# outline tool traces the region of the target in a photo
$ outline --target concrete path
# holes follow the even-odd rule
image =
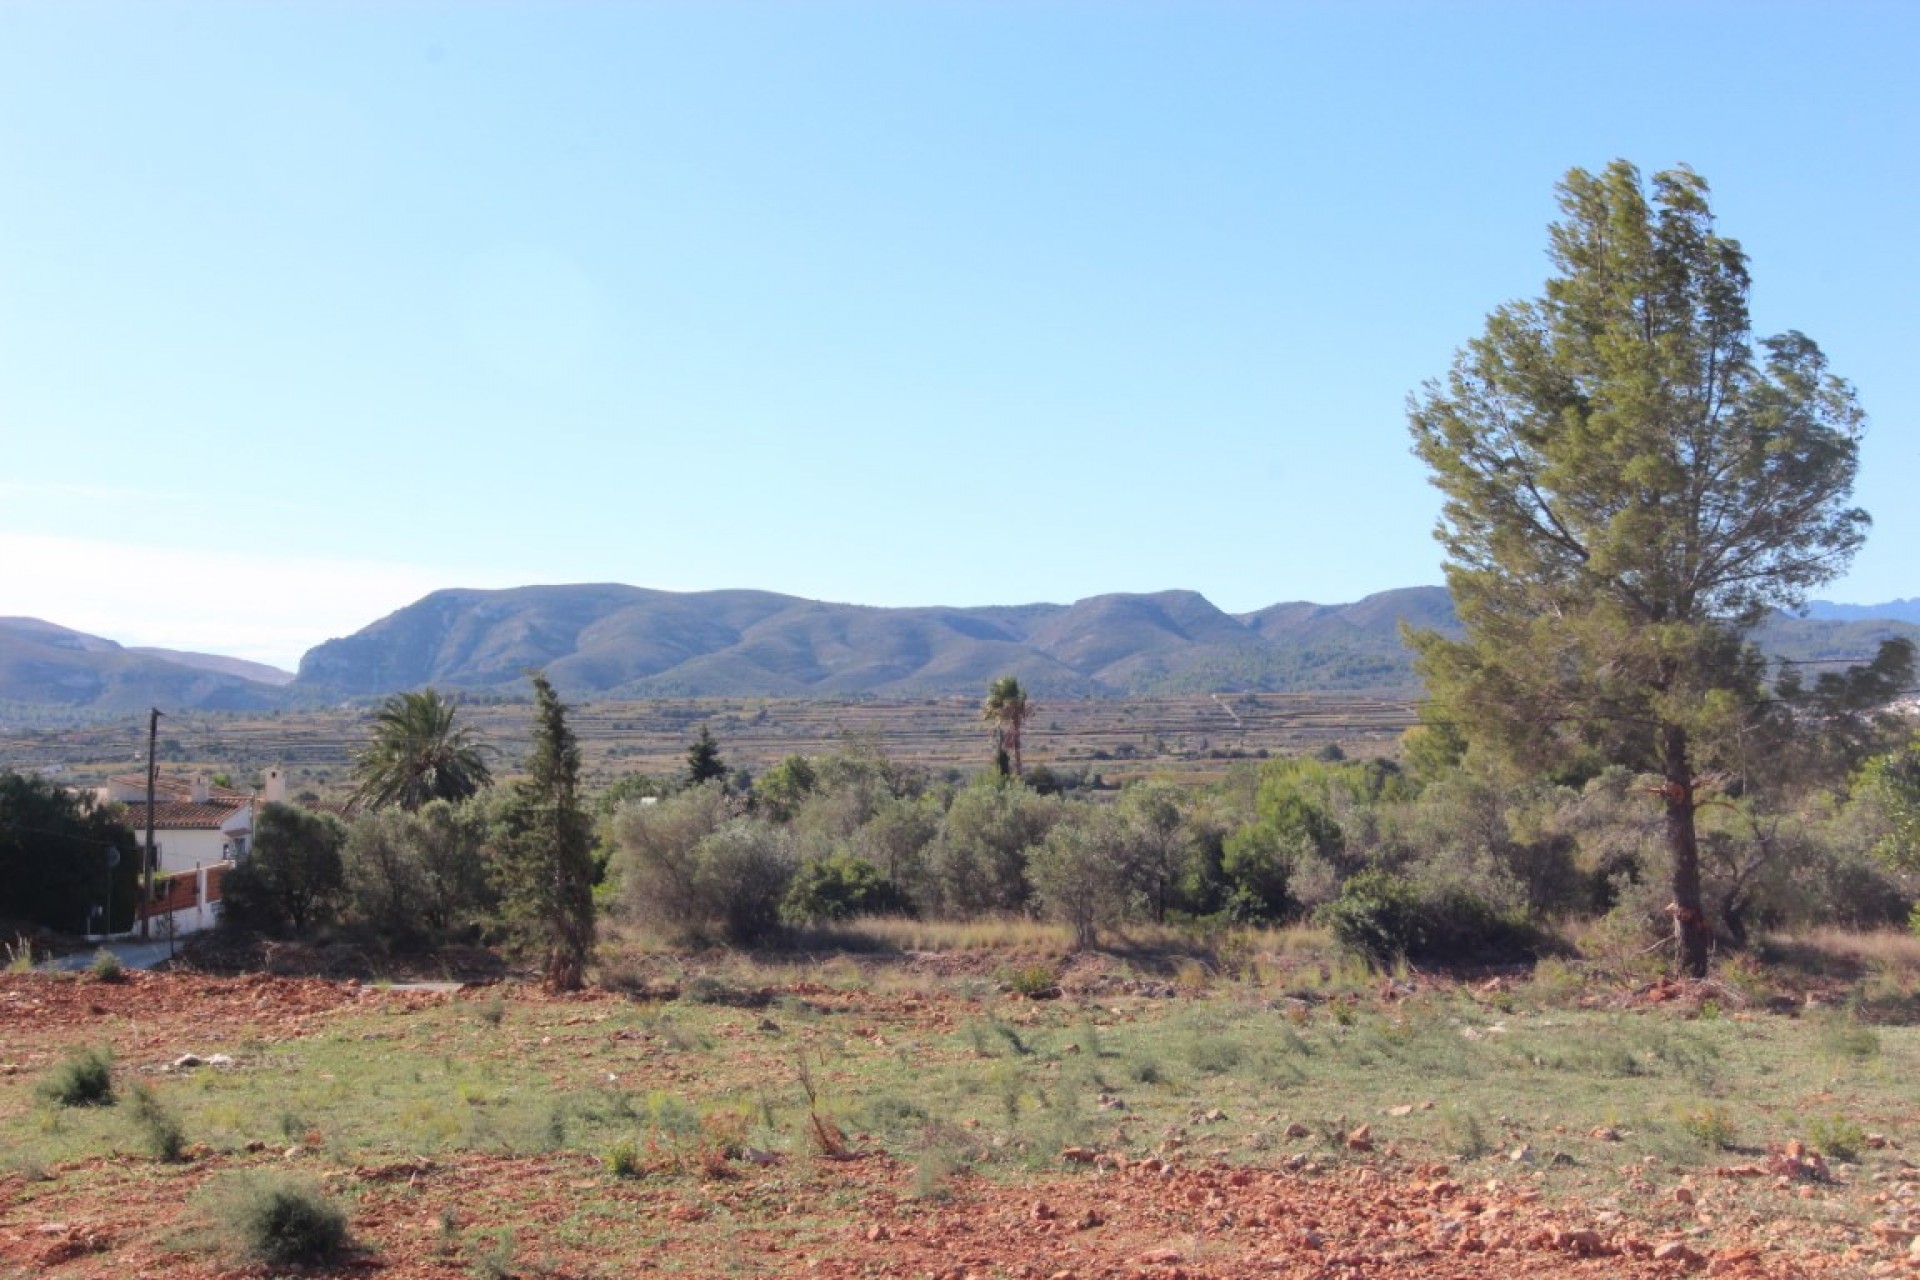
[[[115,940],[101,945],[118,956],[123,966],[136,969],[147,969],[168,959],[174,953],[167,942],[143,942],[136,940]],[[43,967],[67,971],[81,970],[91,967],[98,947],[91,951],[79,952],[50,961]]]

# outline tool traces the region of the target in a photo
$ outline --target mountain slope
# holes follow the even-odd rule
[[[517,689],[527,668],[541,667],[567,696],[912,696],[976,692],[995,676],[1012,673],[1036,692],[1057,697],[1202,689],[1395,688],[1408,686],[1409,671],[1396,634],[1400,615],[1422,622],[1446,610],[1444,590],[1430,587],[1341,607],[1311,606],[1318,630],[1266,619],[1268,634],[1190,591],[1094,597],[1068,605],[969,608],[871,608],[747,591],[673,593],[609,584],[438,591],[350,636],[321,644],[304,657],[294,690],[320,696],[363,696],[428,684],[476,690]],[[1295,651],[1299,635],[1311,635],[1322,651],[1303,660]]]
[[[1383,592],[1344,606],[1288,602],[1233,616],[1191,591],[1096,596],[1067,605],[881,608],[836,604],[750,590],[677,593],[613,584],[437,591],[357,632],[311,649],[284,688],[248,676],[286,674],[208,655],[136,650],[36,619],[0,619],[0,702],[104,713],[142,709],[255,709],[379,695],[426,686],[523,696],[527,669],[543,668],[566,697],[607,699],[690,696],[826,698],[976,696],[998,675],[1013,674],[1038,696],[1065,697],[1252,691],[1418,691],[1399,625],[1458,630],[1446,590],[1427,586]],[[1754,637],[1773,656],[1816,662],[1866,659],[1890,635],[1920,640],[1920,625],[1894,619],[1837,620],[1775,616]]]
[[[13,617],[0,619],[0,701],[99,711],[129,711],[157,705],[189,709],[228,710],[265,709],[279,704],[281,696],[275,686],[236,675],[220,668],[233,660],[198,654],[164,655],[127,649],[114,642],[36,619]]]

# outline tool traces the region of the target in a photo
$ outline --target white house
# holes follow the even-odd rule
[[[187,779],[156,777],[154,787],[155,898],[141,907],[140,915],[152,918],[166,935],[188,934],[210,927],[217,921],[224,872],[250,852],[258,803],[285,802],[284,774],[277,768],[266,771],[264,788],[259,794],[216,786],[203,774]],[[119,803],[125,809],[127,823],[143,840],[148,818],[146,776],[142,774],[112,777],[98,792],[99,801]]]
[[[284,778],[279,769],[268,770],[264,791],[259,794],[214,785],[204,773],[188,779],[157,777],[155,783],[154,827],[158,874],[185,873],[220,862],[244,859],[252,841],[256,802],[284,801]],[[147,782],[144,774],[112,777],[99,793],[99,800],[125,806],[127,824],[143,838],[147,820]]]

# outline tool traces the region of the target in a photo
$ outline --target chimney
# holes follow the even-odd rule
[[[277,766],[265,771],[263,798],[267,803],[286,803],[286,785],[283,770]]]
[[[191,801],[195,804],[204,804],[209,803],[211,779],[206,773],[196,773],[191,779]]]

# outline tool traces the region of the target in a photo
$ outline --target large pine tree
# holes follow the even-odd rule
[[[1558,271],[1540,298],[1499,307],[1442,381],[1428,384],[1410,407],[1414,446],[1446,499],[1436,535],[1448,552],[1446,576],[1467,634],[1458,642],[1430,632],[1415,637],[1433,719],[1460,726],[1471,740],[1533,765],[1585,756],[1642,770],[1664,813],[1678,948],[1686,971],[1704,974],[1712,935],[1702,905],[1695,814],[1704,797],[1699,769],[1701,748],[1741,723],[1756,700],[1759,669],[1743,639],[1769,608],[1799,605],[1808,588],[1835,577],[1864,539],[1868,516],[1849,505],[1863,420],[1850,386],[1830,375],[1818,346],[1796,331],[1752,343],[1747,260],[1738,243],[1716,232],[1704,179],[1686,169],[1655,174],[1648,189],[1634,166],[1618,160],[1597,175],[1573,169],[1558,187],[1563,219],[1551,229],[1550,256]]]

